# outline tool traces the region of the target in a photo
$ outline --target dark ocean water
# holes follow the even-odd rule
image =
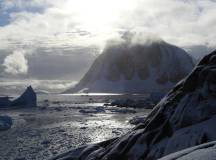
[[[0,115],[7,115],[13,118],[13,123],[12,128],[6,131],[0,132],[0,160],[13,160],[16,158],[21,158],[33,160],[38,160],[51,158],[51,157],[82,145],[103,141],[124,134],[134,126],[127,122],[134,116],[145,116],[152,110],[142,109],[130,109],[136,112],[118,112],[126,110],[124,108],[110,107],[104,106],[104,103],[110,102],[116,99],[143,99],[147,97],[147,95],[133,95],[111,94],[91,94],[85,95],[75,94],[38,94],[38,107],[32,108],[23,108],[0,110]],[[80,110],[91,111],[88,113],[84,113]]]

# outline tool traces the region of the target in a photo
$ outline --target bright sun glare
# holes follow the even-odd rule
[[[80,25],[89,30],[96,29],[96,30],[101,28],[105,29],[111,27],[115,24],[116,24],[119,19],[122,18],[124,12],[129,12],[134,8],[133,4],[131,0],[68,0],[64,5],[63,10],[67,13],[73,13],[73,15],[77,15],[74,18],[78,20],[80,23]]]

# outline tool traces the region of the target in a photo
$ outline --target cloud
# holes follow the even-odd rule
[[[26,74],[28,71],[28,63],[26,58],[25,57],[25,51],[20,49],[19,50],[15,50],[12,54],[8,55],[4,60],[3,65],[5,67],[4,71],[9,74],[15,75],[20,74]]]
[[[147,32],[145,33],[146,32],[132,31],[125,31],[127,32],[122,32],[121,36],[120,38],[126,42],[128,42],[128,43],[133,45],[133,44],[137,45],[138,44],[142,45],[145,44],[150,44],[154,42],[158,42],[163,41],[161,38],[156,35],[152,33]]]
[[[46,57],[45,53],[37,50],[39,47],[50,52],[57,53],[56,48],[63,51],[60,54],[74,54],[74,48],[86,48],[91,49],[98,48],[100,49],[93,51],[97,53],[101,51],[105,45],[106,41],[110,39],[117,39],[125,33],[129,32],[133,32],[141,34],[132,40],[141,43],[150,35],[154,35],[152,38],[158,39],[158,37],[168,42],[182,47],[197,56],[203,55],[203,53],[198,53],[200,46],[205,46],[202,52],[207,52],[216,46],[215,40],[216,34],[214,31],[216,30],[216,2],[212,0],[162,0],[101,0],[51,0],[17,0],[15,1],[4,1],[0,2],[0,50],[16,50],[16,48],[24,48],[24,50],[32,49],[38,51],[32,54],[40,54],[41,58]],[[71,71],[71,75],[77,75],[78,69]],[[30,70],[27,66],[27,71],[20,69],[23,73]],[[69,75],[69,64],[67,68]],[[19,69],[13,73],[20,72]],[[83,61],[80,61],[80,65],[82,65]],[[88,54],[88,51],[82,51]]]
[[[13,58],[13,65],[9,65],[11,66],[6,68],[4,64],[6,59],[19,49],[15,49],[5,52],[5,50],[0,50],[0,77],[11,78],[15,79],[19,78],[22,79],[26,78],[45,79],[64,79],[79,80],[83,75],[89,68],[93,62],[96,57],[95,53],[95,49],[89,48],[63,48],[65,49],[59,48],[37,48],[39,49],[32,50],[26,49],[22,52],[27,62],[27,73],[23,73],[15,74],[19,72],[17,70],[14,74],[10,73],[6,72],[6,69],[9,68],[11,69],[15,62],[14,61],[18,61],[18,58]],[[9,66],[8,62],[6,66]],[[10,59],[10,63],[12,63],[11,61]]]
[[[168,42],[173,43],[182,47],[188,46],[199,45],[207,45],[212,47],[216,47],[216,43],[214,41],[215,34],[211,31],[215,29],[216,20],[215,16],[215,12],[216,2],[208,0],[204,1],[197,0],[193,1],[181,0],[166,0],[162,1],[156,0],[146,0],[144,1],[139,1],[139,4],[132,14],[126,15],[125,18],[122,18],[119,23],[123,28],[137,30],[145,32],[149,32],[153,33],[157,35]]]
[[[216,2],[209,0],[204,1],[200,0],[191,1],[187,0],[117,0],[119,1],[112,0],[108,1],[94,0],[88,1],[82,0],[78,1],[74,0],[54,0],[50,1],[46,0],[35,0],[31,1],[20,0],[16,1],[5,1],[4,8],[4,12],[8,12],[8,8],[22,8],[13,12],[10,9],[9,16],[9,24],[1,27],[0,26],[1,42],[0,48],[9,48],[15,45],[38,47],[53,47],[96,46],[101,47],[109,39],[118,36],[119,32],[131,31],[132,30],[146,33],[149,32],[156,35],[164,40],[182,47],[198,45],[206,45],[210,47],[216,47],[214,39],[216,35],[214,32],[216,24],[215,12]],[[38,8],[43,8],[43,12]]]

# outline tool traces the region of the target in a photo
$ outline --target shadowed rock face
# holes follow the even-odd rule
[[[73,150],[65,154],[59,156],[55,159],[74,159],[79,158],[83,160],[117,160],[121,159],[126,160],[128,159],[133,160],[154,160],[174,152],[190,147],[204,143],[216,140],[216,124],[215,126],[216,118],[216,51],[204,57],[187,77],[180,82],[158,103],[150,114],[149,114],[144,123],[139,125],[122,137],[105,142],[93,145],[91,145],[75,150]]]
[[[31,86],[29,86],[22,95],[13,101],[11,102],[11,106],[21,106],[32,107],[36,107],[37,105],[37,98],[36,94]]]
[[[22,107],[36,107],[37,105],[37,96],[35,92],[31,86],[28,86],[26,90],[22,93],[23,94],[14,100],[10,100],[9,97],[0,97],[0,110],[1,108],[5,108]]]
[[[101,55],[97,58],[93,64],[90,69],[83,78],[74,88],[70,89],[65,92],[77,92],[87,87],[89,92],[119,92],[118,87],[122,85],[123,92],[126,90],[130,92],[129,86],[133,86],[133,91],[141,92],[146,92],[158,90],[162,90],[167,91],[181,79],[187,75],[191,71],[193,67],[193,63],[191,57],[183,50],[175,46],[169,44],[165,42],[161,41],[162,42],[155,42],[147,45],[133,45],[125,43],[117,44],[106,48]],[[136,87],[137,80],[142,81]],[[105,83],[112,83],[111,87]],[[160,86],[152,85],[155,83]],[[139,91],[140,87],[144,89]],[[118,82],[120,83],[113,83]],[[145,87],[150,86],[152,87]]]

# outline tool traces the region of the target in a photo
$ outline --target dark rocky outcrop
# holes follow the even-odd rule
[[[75,150],[70,151],[53,159],[69,160],[67,159],[93,160],[138,160],[142,159],[145,160],[155,160],[174,152],[190,147],[212,141],[216,140],[216,124],[215,126],[216,118],[216,51],[203,58],[188,76],[177,84],[154,108],[152,112],[147,117],[144,122],[133,129],[122,137],[97,144],[88,146]]]

